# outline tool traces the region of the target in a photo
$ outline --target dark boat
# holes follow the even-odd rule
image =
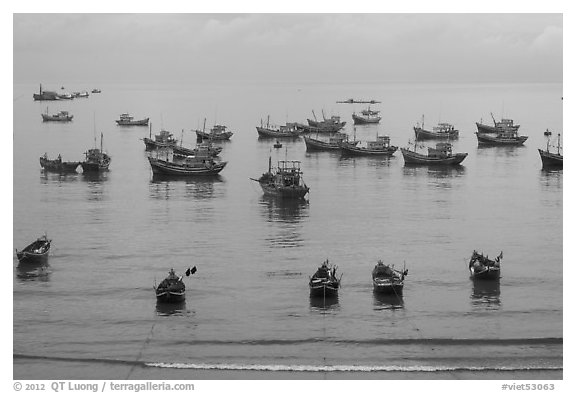
[[[309,192],[309,188],[304,182],[302,178],[302,172],[300,168],[300,161],[278,161],[278,167],[273,169],[271,165],[271,158],[270,156],[268,172],[265,173],[258,179],[251,178],[251,180],[258,182],[266,195],[272,195],[284,198],[290,198],[294,199],[303,198]]]
[[[340,286],[341,276],[339,280],[336,276],[337,266],[330,266],[328,258],[317,270],[312,277],[310,277],[309,283],[310,293],[310,297],[336,297]]]
[[[154,139],[152,139],[151,132],[152,125],[150,123],[150,134],[149,138],[144,138],[143,140],[145,144],[147,151],[153,150],[159,148],[171,148],[177,145],[178,140],[173,137],[173,134],[165,130],[161,130],[160,133],[155,135]]]
[[[489,259],[487,255],[480,254],[474,250],[471,258],[469,263],[469,267],[471,278],[475,280],[496,280],[500,278],[500,265],[503,258],[503,252],[493,260]]]
[[[343,154],[355,155],[360,156],[391,156],[397,151],[398,147],[390,145],[390,140],[389,136],[378,136],[377,134],[376,141],[367,141],[365,146],[356,145],[357,141],[349,142],[345,141],[341,143],[341,150]]]
[[[58,94],[59,99],[62,100],[70,100],[74,99],[74,96],[72,94],[68,93],[64,93],[62,94]]]
[[[119,125],[126,126],[147,126],[149,121],[149,118],[147,118],[139,120],[134,120],[134,117],[132,116],[128,113],[124,113],[120,115],[120,118],[115,122]]]
[[[201,130],[196,130],[197,137],[198,139],[219,140],[229,140],[234,133],[231,131],[227,131],[227,126],[215,124],[209,133],[205,131],[205,127]]]
[[[46,100],[49,101],[58,100],[60,99],[57,93],[53,91],[43,91],[42,86],[40,83],[40,89],[38,94],[34,93],[32,98],[36,101],[42,101]]]
[[[315,120],[307,119],[308,124],[311,128],[310,127],[310,131],[321,132],[336,132],[340,130],[345,126],[346,122],[340,121],[340,116],[332,116],[327,119],[322,111],[323,120],[319,122],[316,118],[314,111],[312,111]]]
[[[518,146],[523,144],[528,138],[528,136],[524,136],[518,135],[518,131],[512,129],[510,130],[503,131],[496,134],[491,134],[476,132],[477,139],[479,145],[499,146]]]
[[[183,281],[183,276],[177,276],[173,268],[171,269],[168,276],[157,286],[154,286],[157,302],[176,303],[183,302],[185,299],[185,285]],[[195,265],[192,269],[187,269],[186,274],[188,276],[195,273],[197,270]]]
[[[373,289],[376,292],[386,294],[394,294],[400,296],[402,295],[404,284],[404,279],[408,272],[405,268],[401,271],[394,269],[395,266],[385,265],[380,259],[372,271]]]
[[[545,136],[551,136],[552,134],[552,132],[547,129],[546,130],[544,133]]]
[[[560,134],[558,134],[557,153],[551,152],[550,149],[550,142],[548,139],[546,150],[538,149],[541,159],[543,168],[553,168],[551,167],[562,168],[563,166],[563,156],[561,152]]]
[[[413,128],[415,133],[416,140],[441,139],[453,139],[458,138],[459,131],[455,129],[453,125],[449,123],[438,123],[438,125],[433,127],[431,131],[424,128],[424,116],[422,116],[422,125],[418,124]]]
[[[482,124],[482,119],[480,123],[476,122],[478,133],[496,133],[514,131],[518,131],[520,125],[514,125],[513,119],[506,119],[502,118],[500,122],[496,121],[492,113],[491,112],[491,116],[495,125],[493,126]]]
[[[82,163],[76,161],[68,162],[64,161],[63,162],[60,153],[57,158],[53,160],[49,160],[46,152],[44,155],[40,157],[40,164],[42,168],[46,171],[63,173],[70,172],[76,172],[77,167]]]
[[[68,111],[60,111],[59,113],[55,114],[48,114],[48,110],[47,108],[46,114],[41,114],[43,121],[50,121],[67,122],[72,120],[74,116],[69,114]]]
[[[282,143],[281,143],[277,140],[275,144],[273,145],[275,149],[276,148],[282,148]]]
[[[376,124],[380,122],[382,116],[379,116],[380,111],[375,111],[370,109],[370,106],[368,109],[362,110],[360,114],[353,113],[352,116],[355,125],[370,124]]]
[[[49,255],[51,245],[51,241],[45,234],[19,252],[16,248],[16,254],[19,262],[27,262],[42,263],[46,262]]]
[[[171,159],[167,156],[165,160],[158,157],[149,156],[148,158],[153,174],[157,174],[179,176],[214,176],[221,172],[227,164],[226,162],[215,161],[212,157],[207,154],[183,157],[173,154]]]
[[[80,92],[73,92],[72,94],[74,98],[87,98],[89,97],[89,93],[87,91],[84,91]]]
[[[182,134],[179,145],[175,145],[171,147],[173,152],[173,154],[184,157],[189,156],[202,156],[215,157],[219,155],[223,149],[222,147],[213,145],[211,140],[207,140],[197,144],[196,148],[189,148],[182,146],[183,141],[184,137],[184,130],[182,130]]]
[[[318,134],[315,138],[308,136],[304,136],[304,140],[308,151],[316,150],[320,151],[335,150],[340,150],[342,143],[344,142],[355,145],[359,143],[359,141],[348,141],[348,135],[339,132],[334,134],[330,135],[328,140],[321,139]]]
[[[300,136],[304,131],[296,127],[296,123],[288,123],[282,126],[271,125],[269,122],[269,115],[266,126],[263,124],[263,120],[261,118],[261,127],[256,127],[259,137],[268,138],[266,137],[281,138],[296,138]]]
[[[92,93],[101,93],[101,90],[97,88],[96,88],[92,90]]]
[[[459,165],[467,157],[468,153],[452,153],[452,144],[447,142],[436,143],[436,148],[428,147],[428,153],[427,155],[416,152],[416,142],[414,145],[414,150],[410,150],[406,148],[400,148],[404,158],[405,164],[420,165]]]
[[[86,158],[84,162],[80,162],[84,173],[93,172],[98,172],[107,171],[111,162],[111,158],[108,154],[103,151],[103,135],[101,132],[101,144],[100,149],[96,148],[90,149],[85,153]]]

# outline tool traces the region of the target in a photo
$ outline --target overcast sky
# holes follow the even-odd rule
[[[486,82],[562,82],[562,14],[14,14],[13,54],[14,58],[14,82],[56,83],[75,81],[108,82],[168,82],[210,80],[252,81],[321,82]]]

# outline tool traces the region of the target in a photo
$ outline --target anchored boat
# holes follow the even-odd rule
[[[278,161],[278,168],[272,168],[271,163],[271,158],[270,156],[268,172],[265,173],[258,179],[251,178],[251,180],[258,182],[265,194],[294,199],[303,198],[309,192],[309,188],[304,182],[302,176],[302,172],[300,168],[300,161]]]
[[[157,286],[153,287],[155,291],[157,302],[176,303],[183,302],[185,299],[185,285],[183,281],[183,276],[177,276],[173,268],[171,269],[167,277]],[[195,265],[192,269],[188,268],[185,274],[188,276],[195,273],[197,269]]]
[[[58,100],[60,99],[57,93],[53,91],[45,91],[42,89],[42,85],[40,83],[40,86],[39,93],[34,93],[32,98],[36,101],[49,101]]]
[[[360,114],[353,113],[352,116],[355,125],[368,124],[375,124],[379,123],[382,118],[383,117],[379,116],[380,111],[371,110],[369,106],[368,109],[362,110]]]
[[[338,291],[340,287],[341,277],[337,279],[336,274],[337,266],[331,266],[327,258],[309,280],[310,297],[335,297],[338,295]]]
[[[394,269],[394,266],[386,265],[379,259],[372,272],[373,288],[375,292],[389,294],[394,294],[400,296],[402,295],[404,284],[404,279],[408,272],[405,268],[401,271]]]
[[[458,165],[467,157],[468,153],[452,153],[452,144],[447,142],[436,143],[434,148],[428,146],[428,153],[427,155],[419,153],[416,150],[417,143],[414,143],[414,150],[410,150],[406,148],[400,148],[404,158],[405,164],[422,165]]]
[[[48,110],[47,108],[46,114],[41,114],[43,121],[50,121],[67,122],[72,120],[74,116],[69,114],[68,111],[60,111],[59,113],[55,114],[48,114]]]
[[[490,113],[493,120],[494,126],[486,125],[481,122],[476,122],[478,133],[497,133],[514,131],[518,131],[520,125],[517,124],[515,125],[512,119],[506,119],[502,118],[500,122],[496,121],[492,113]]]
[[[210,154],[203,150],[202,154],[182,157],[178,155],[172,154],[172,159],[167,155],[166,159],[162,159],[157,156],[155,157],[149,156],[148,158],[153,174],[184,176],[214,176],[220,173],[227,164],[227,162],[215,161],[213,157],[209,155]]]
[[[348,135],[338,132],[329,136],[328,140],[321,138],[317,134],[315,138],[311,136],[304,136],[304,140],[308,151],[316,150],[320,151],[335,150],[340,150],[342,143],[346,142],[355,145],[359,143],[359,141],[348,141]]]
[[[132,116],[128,113],[122,113],[119,119],[115,121],[118,125],[127,126],[147,126],[149,121],[149,118],[147,118],[139,120],[134,120],[134,117]]]
[[[341,145],[342,154],[346,154],[362,156],[390,156],[394,154],[399,147],[390,145],[390,140],[389,136],[378,136],[377,134],[376,141],[367,141],[365,146],[359,145],[355,139],[353,142],[342,141]]]
[[[503,258],[503,252],[493,260],[489,259],[487,255],[481,254],[474,250],[469,263],[469,267],[471,278],[475,280],[496,280],[500,278],[500,265]]]
[[[16,250],[16,254],[19,262],[28,262],[41,263],[46,262],[49,255],[52,240],[48,239],[46,235],[44,235],[38,239],[30,244],[20,251]]]
[[[322,115],[323,119],[322,121],[318,121],[315,115],[314,111],[312,111],[315,120],[307,119],[309,127],[308,131],[323,132],[336,132],[340,130],[345,126],[346,122],[340,121],[340,116],[331,116],[330,118],[326,118],[322,109]]]
[[[538,149],[541,158],[542,164],[544,168],[549,168],[553,167],[562,168],[563,166],[563,156],[561,152],[560,134],[558,134],[557,149],[557,153],[550,151],[550,140],[548,140],[546,150]]]
[[[101,144],[100,149],[96,148],[90,149],[85,153],[86,158],[84,162],[80,162],[84,173],[91,172],[98,172],[107,171],[111,162],[111,158],[108,154],[103,151],[103,135],[101,132]],[[96,137],[95,140],[96,143]]]
[[[422,124],[417,123],[417,125],[413,128],[415,133],[416,140],[439,139],[453,139],[458,138],[459,131],[455,129],[453,125],[449,123],[442,122],[432,128],[432,130],[426,130],[424,127],[424,116],[422,116]]]
[[[297,138],[302,134],[303,130],[297,127],[296,123],[288,123],[283,126],[278,126],[270,124],[268,115],[268,120],[265,126],[261,118],[261,127],[256,127],[259,137],[268,138],[266,137],[281,138]]]
[[[477,132],[476,134],[478,141],[478,145],[499,146],[516,146],[523,145],[528,138],[528,136],[524,136],[518,135],[517,129],[512,129],[504,131],[495,134],[490,134]]]
[[[82,163],[75,161],[66,162],[68,161],[62,161],[60,153],[57,158],[53,160],[49,160],[47,153],[46,153],[40,157],[40,164],[42,168],[46,171],[63,173],[70,172],[76,172],[77,167]]]
[[[203,130],[196,130],[197,137],[198,139],[218,140],[218,141],[223,140],[229,140],[234,133],[231,131],[227,131],[227,126],[215,124],[209,133],[205,131],[205,126],[206,120],[204,120],[204,126]]]
[[[154,150],[160,148],[171,148],[177,145],[178,140],[173,137],[173,134],[165,130],[161,130],[160,133],[155,135],[154,139],[152,139],[151,132],[152,124],[150,124],[150,135],[147,139],[146,136],[143,140],[145,144],[147,151]]]

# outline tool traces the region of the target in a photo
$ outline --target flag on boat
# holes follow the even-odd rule
[[[197,270],[196,266],[192,267],[194,268],[188,268],[186,271],[186,276],[190,276],[190,275],[195,273]]]

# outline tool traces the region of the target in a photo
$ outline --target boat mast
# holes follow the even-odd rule
[[[151,135],[152,123],[150,123],[149,128],[149,137],[151,140]]]
[[[270,115],[268,115],[267,118],[267,127],[269,130],[269,121]]]
[[[560,155],[560,133],[558,133],[558,155]]]
[[[206,117],[204,120],[203,128],[203,132],[205,132],[205,131]]]
[[[495,127],[497,123],[491,111],[490,114],[492,118],[495,125]]]

